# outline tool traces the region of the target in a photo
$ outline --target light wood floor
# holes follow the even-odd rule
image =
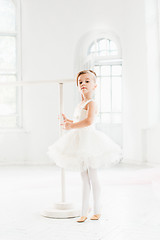
[[[1,191],[0,198],[0,240],[83,240],[160,240],[160,167],[153,167],[137,166],[121,164],[115,168],[109,169],[100,169],[98,173],[102,189],[102,194],[103,210],[101,219],[97,221],[88,220],[84,223],[76,223],[77,218],[63,219],[44,218],[41,214],[44,210],[52,207],[54,202],[61,202],[61,186],[60,169],[53,166],[0,166],[0,187]],[[66,183],[67,201],[73,202],[76,206],[79,210],[81,206],[81,178],[79,172],[66,171]],[[91,198],[91,207],[92,205],[92,196]],[[88,217],[92,215],[91,211]]]

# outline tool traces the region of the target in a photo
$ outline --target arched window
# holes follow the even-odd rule
[[[11,0],[0,0],[0,82],[13,82],[17,81],[20,77],[19,64],[19,60],[18,56],[20,55],[18,47],[19,47],[19,22],[18,15],[19,17],[18,10],[19,12],[18,4],[15,4],[15,1]],[[20,113],[20,108],[21,88],[13,86],[0,86],[0,129],[9,129],[18,128],[21,126]]]
[[[101,39],[97,39],[97,41],[93,42],[90,46],[88,50],[88,55],[92,54],[96,56],[111,56],[116,55],[118,54],[118,50],[116,45],[112,40],[104,38],[99,38]]]
[[[98,103],[99,110],[98,121],[102,125],[106,127],[110,133],[111,136],[121,144],[122,144],[122,64],[121,51],[119,43],[110,38],[104,37],[100,37],[90,43],[87,50],[84,67],[86,69],[91,69],[95,71],[97,75],[97,80],[98,86],[96,92],[95,98]]]
[[[93,59],[91,68],[97,73],[99,88],[97,91],[96,97],[99,104],[99,120],[103,122],[110,123],[122,123],[122,63],[121,59],[114,58],[114,62],[112,56],[116,57],[118,54],[118,49],[116,45],[112,40],[105,38],[101,38],[91,43],[88,49],[88,56],[91,55]]]

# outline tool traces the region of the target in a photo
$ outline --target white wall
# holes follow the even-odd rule
[[[125,20],[123,27],[123,34],[121,38],[122,39],[123,59],[124,60],[123,65],[123,100],[124,122],[124,143],[123,141],[124,149],[124,154],[127,162],[143,162],[142,135],[142,129],[147,123],[147,76],[146,67],[147,69],[146,60],[146,51],[145,26],[145,18],[144,1],[126,1],[125,7],[126,9],[124,15]]]
[[[160,77],[159,68],[160,60],[159,62],[160,55],[159,40],[158,17],[158,1],[156,0],[146,0],[145,5],[146,27],[146,32],[147,54],[147,82],[148,90],[147,88],[148,94],[148,126],[152,126],[156,124],[160,121]]]
[[[160,1],[154,0],[145,0],[146,24],[146,31],[147,53],[147,91],[148,99],[147,97],[148,105],[148,123],[143,130],[144,138],[144,157],[147,162],[153,164],[160,164],[160,150],[159,146],[160,138],[160,34],[160,24],[159,26],[160,20]]]
[[[146,46],[145,23],[145,8],[143,0],[96,0],[92,2],[88,0],[77,1],[73,0],[68,1],[34,0],[22,0],[22,75],[23,81],[62,79],[75,77],[75,65],[77,54],[77,46],[80,40],[89,32],[93,32],[99,30],[112,31],[119,37],[122,48],[123,64],[123,95],[124,129],[123,144],[125,161],[142,162],[142,129],[147,123],[147,90],[146,79],[147,75],[146,68]],[[10,133],[3,135],[4,139],[3,144],[3,156],[0,162],[4,162],[39,163],[49,163],[48,159],[46,155],[47,147],[58,138],[59,127],[57,118],[59,101],[58,96],[58,88],[55,84],[46,86],[29,86],[24,88],[24,103],[23,107],[24,115],[24,128],[29,132],[25,133],[12,133],[12,140]],[[72,114],[75,104],[78,99],[78,95],[74,82],[65,86],[65,104],[64,109],[69,118]],[[13,148],[13,142],[15,150],[12,154],[7,150]]]

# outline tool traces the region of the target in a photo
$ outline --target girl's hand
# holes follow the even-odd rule
[[[67,119],[65,115],[65,114],[62,113],[62,115],[64,122],[68,120]]]
[[[73,123],[66,121],[62,124],[60,124],[62,127],[62,129],[67,130],[68,130],[72,129],[72,125]]]
[[[62,114],[63,120],[64,122],[68,120],[67,119],[65,115],[66,114]],[[61,118],[59,114],[58,117],[59,121]]]

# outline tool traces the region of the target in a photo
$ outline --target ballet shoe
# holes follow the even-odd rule
[[[77,221],[78,222],[83,222],[88,218],[85,216],[80,217]]]
[[[93,215],[90,219],[91,220],[98,220],[100,218],[101,214],[97,214]]]
[[[85,216],[80,217],[77,221],[78,222],[83,222],[88,218]],[[90,206],[87,213],[88,215],[92,210],[92,208]]]

